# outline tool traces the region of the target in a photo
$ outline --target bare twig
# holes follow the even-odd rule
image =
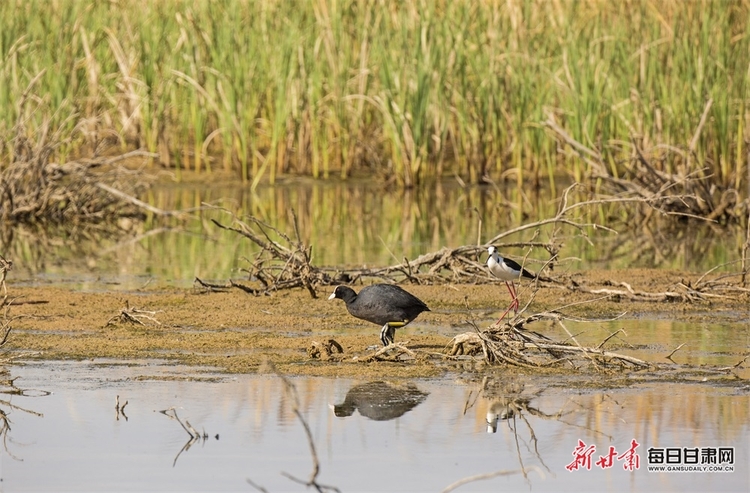
[[[474,332],[469,332],[455,336],[452,341],[451,355],[476,353],[480,347],[486,363],[500,363],[527,368],[537,368],[566,363],[579,370],[582,368],[573,364],[573,357],[582,357],[598,370],[606,369],[610,366],[648,368],[650,364],[637,358],[601,349],[604,343],[620,331],[615,332],[596,348],[586,347],[580,344],[563,323],[567,318],[556,310],[535,314],[525,317],[518,315],[504,324],[495,324],[482,331],[472,320],[468,323],[474,327]],[[575,344],[569,344],[565,342],[557,342],[541,334],[525,329],[526,325],[539,320],[552,320],[565,331]],[[603,320],[589,320],[577,318],[574,320],[595,323]],[[620,315],[611,320],[616,320]]]
[[[199,435],[193,433],[189,427],[184,424],[177,414],[175,407],[171,407],[167,409],[159,411],[160,413],[165,415],[177,421],[189,436],[191,439],[195,439],[199,437]]]
[[[7,259],[0,255],[0,287],[2,287],[5,298],[0,305],[1,307],[7,299],[7,292],[6,280],[7,272],[12,269],[13,262]]]
[[[405,346],[410,342],[408,341],[397,342],[392,343],[387,346],[380,348],[375,352],[358,360],[361,362],[369,362],[375,360],[401,361],[401,355],[407,355],[412,358],[414,358],[416,354]],[[392,353],[389,356],[388,353]]]
[[[623,328],[621,328],[616,331],[612,333],[599,344],[596,349],[601,349],[601,347],[614,337],[615,337],[620,333],[626,334]]]
[[[155,325],[159,326],[162,324],[154,316],[162,311],[147,311],[128,306],[116,315],[110,318],[105,325],[105,327],[117,323],[115,322],[124,323],[129,323],[137,325],[145,326],[147,321]]]
[[[523,473],[523,470],[500,470],[495,472],[480,474],[461,479],[449,485],[441,491],[443,493],[447,493],[456,489],[466,484],[477,481],[495,478],[495,477],[506,476]],[[528,470],[534,471],[538,473],[543,480],[546,474],[537,466],[529,466]]]
[[[315,488],[319,493],[328,491],[339,492],[340,490],[336,487],[327,485],[323,485],[317,482],[317,477],[320,471],[320,465],[312,433],[308,424],[301,412],[298,398],[296,388],[292,382],[284,375],[269,361],[267,363],[272,371],[281,378],[284,385],[285,393],[289,397],[292,404],[292,410],[302,425],[306,435],[313,463],[313,469],[309,478],[307,481],[299,479],[288,473],[282,472],[283,475],[293,481],[306,486]],[[262,491],[264,491],[253,483],[252,481],[248,480],[249,483]]]
[[[670,353],[670,354],[665,357],[673,362],[672,357],[678,350],[679,350],[687,344],[688,343],[682,343],[671,352]]]

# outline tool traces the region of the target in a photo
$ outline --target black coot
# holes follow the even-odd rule
[[[380,381],[375,381],[356,385],[347,392],[344,402],[333,406],[334,415],[338,417],[349,417],[358,409],[361,415],[377,421],[391,420],[401,416],[408,412],[424,401],[428,394],[418,389],[414,383],[397,384]]]
[[[421,313],[429,310],[425,303],[398,286],[389,284],[374,284],[361,289],[359,294],[347,286],[338,286],[328,299],[340,298],[345,302],[349,313],[353,316],[382,326],[380,339],[385,347],[394,341],[395,329],[407,325]]]

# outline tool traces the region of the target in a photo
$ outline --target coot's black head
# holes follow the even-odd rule
[[[344,403],[337,405],[332,406],[334,413],[335,417],[347,417],[352,415],[356,409],[356,404],[354,403],[345,401]]]
[[[340,285],[335,288],[334,292],[330,295],[328,299],[331,300],[336,298],[341,299],[348,304],[354,301],[357,297],[356,292],[347,286]]]

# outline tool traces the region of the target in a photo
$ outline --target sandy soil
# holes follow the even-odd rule
[[[332,288],[322,288],[314,300],[306,290],[281,291],[270,296],[254,297],[238,290],[208,293],[203,290],[160,287],[134,292],[78,292],[50,286],[18,287],[8,280],[8,301],[14,300],[4,320],[13,328],[4,349],[6,356],[49,359],[87,359],[100,358],[131,359],[158,358],[185,364],[208,367],[231,373],[251,373],[268,371],[267,361],[272,361],[281,372],[300,375],[375,377],[430,377],[453,371],[472,371],[477,364],[422,357],[406,362],[361,362],[374,351],[366,349],[378,343],[379,327],[350,317],[341,300],[326,300]],[[468,318],[467,305],[471,308],[471,316],[489,323],[508,305],[507,291],[503,285],[404,286],[426,302],[433,311],[422,314],[412,325],[396,333],[396,342],[408,340],[408,347],[422,354],[446,352],[452,336],[471,329],[463,322]],[[625,299],[597,301],[566,307],[565,314],[589,317],[608,317],[625,311],[638,316],[665,316],[686,320],[708,320],[718,311],[733,321],[750,320],[750,299],[745,295],[732,298],[712,298],[710,302],[636,302]],[[675,290],[678,281],[698,279],[698,274],[644,270],[585,272],[575,279],[590,288],[624,289],[611,286],[611,281],[627,281],[634,289],[656,293]],[[600,297],[587,293],[574,292],[561,286],[545,286],[540,288],[529,310],[533,313]],[[314,341],[323,342],[334,338],[344,349],[343,361],[320,360],[307,354]],[[141,313],[144,325],[121,320],[118,315],[127,307],[156,313]],[[520,295],[529,296],[528,286]]]

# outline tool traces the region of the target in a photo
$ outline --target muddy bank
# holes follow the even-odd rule
[[[126,359],[162,359],[184,364],[207,366],[229,373],[252,373],[269,371],[264,363],[270,359],[284,373],[301,375],[375,377],[425,377],[481,369],[483,364],[475,361],[453,361],[429,357],[429,353],[445,353],[454,335],[471,330],[465,320],[474,319],[480,327],[488,326],[508,306],[507,292],[503,284],[480,285],[403,286],[427,303],[432,311],[423,314],[407,328],[396,332],[396,342],[408,341],[407,347],[417,352],[417,359],[403,363],[358,361],[373,352],[367,348],[378,343],[379,327],[350,317],[341,300],[327,301],[328,290],[318,292],[319,299],[312,299],[306,290],[300,289],[278,292],[270,296],[252,296],[238,290],[222,293],[159,286],[131,292],[83,292],[48,286],[14,286],[11,280],[8,300],[15,300],[7,316],[11,321],[12,331],[4,348],[6,355],[37,359],[84,359],[103,358]],[[626,312],[629,318],[666,317],[677,320],[701,322],[712,321],[742,322],[750,319],[750,304],[747,297],[719,298],[697,302],[637,302],[611,299],[582,303],[599,297],[553,285],[541,287],[528,310],[538,312],[568,305],[563,311],[566,315],[593,318],[607,318]],[[594,271],[581,274],[579,280],[592,287],[610,286],[613,280],[627,281],[635,290],[654,292],[670,291],[677,282],[697,278],[694,274],[646,270]],[[340,362],[323,361],[309,357],[308,349],[314,341],[321,342],[333,337],[342,346],[346,357]],[[125,307],[138,308],[141,324],[118,316]],[[523,306],[530,291],[528,285],[519,292]]]

